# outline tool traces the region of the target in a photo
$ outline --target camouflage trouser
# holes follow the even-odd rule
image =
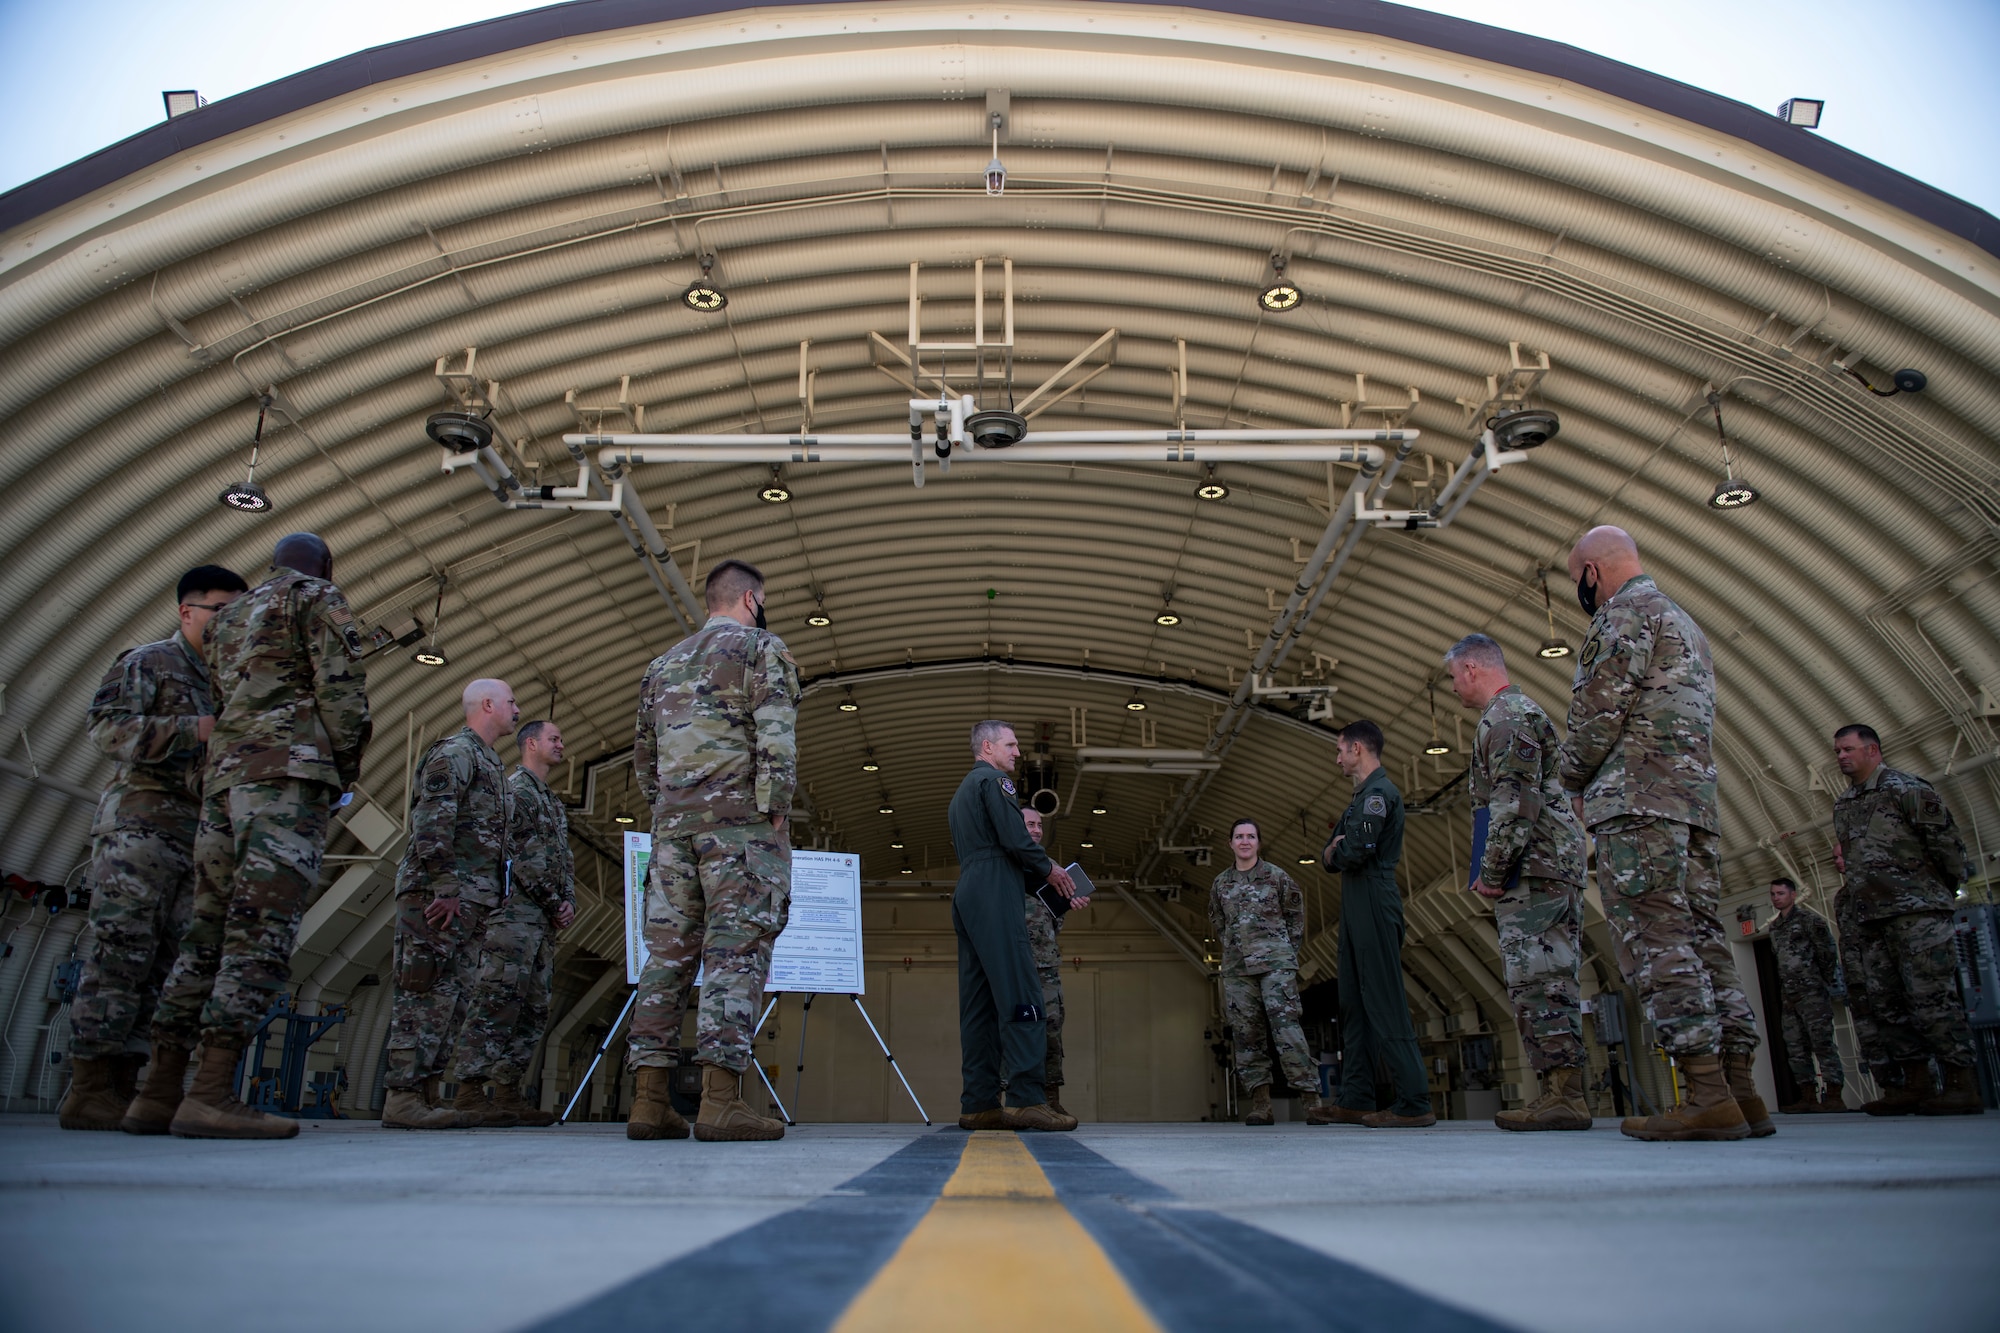
[[[1952,912],[1921,912],[1871,920],[1853,920],[1851,911],[1841,910],[1841,954],[1849,991],[1848,1002],[1862,1050],[1871,1062],[1918,1060],[1933,1056],[1946,1065],[1969,1065],[1975,1062],[1969,1029],[1958,987]]]
[[[459,1077],[477,1076],[518,1088],[548,1022],[554,954],[554,935],[547,913],[539,906],[516,895],[488,916],[477,949],[476,978],[456,1040],[453,1062]]]
[[[774,942],[787,921],[791,856],[787,836],[763,821],[753,825],[715,828],[688,835],[654,838],[646,886],[644,938],[650,957],[641,973],[629,1039],[629,1067],[672,1067],[678,1063],[681,1029],[698,966],[703,975],[695,1044],[698,1062],[740,1073],[748,1068]]]
[[[311,781],[289,780],[271,783],[246,783],[211,792],[204,801],[194,852],[198,878],[190,922],[172,970],[164,984],[153,1024],[154,1038],[189,1049],[198,1039],[216,1045],[243,1045],[290,977],[289,962],[307,899],[317,882],[335,793],[330,785]]]
[[[1627,815],[1595,826],[1600,894],[1613,931],[1621,971],[1638,992],[1662,1048],[1674,1057],[1753,1052],[1758,1044],[1754,1015],[1739,979],[1726,935],[1717,914],[1720,884],[1717,834],[1671,820]]]
[[[432,900],[431,892],[421,889],[397,896],[393,962],[395,984],[387,1042],[387,1066],[382,1086],[392,1089],[412,1089],[445,1072],[477,978],[479,943],[491,908],[463,900],[455,919],[440,927],[432,926],[423,913]]]
[[[1042,988],[1047,1048],[1044,1083],[1046,1088],[1060,1087],[1064,1082],[1062,1041],[1063,1007],[1058,919],[1036,898],[1030,897],[1025,905],[1029,941]]]
[[[1805,989],[1784,986],[1781,1025],[1790,1069],[1800,1089],[1809,1091],[1815,1084],[1814,1061],[1830,1088],[1837,1089],[1844,1084],[1844,1074],[1834,1035],[1834,1016],[1831,1002],[1823,989],[1816,984]]]
[[[71,1014],[74,1055],[103,1059],[129,1048],[143,1049],[162,986],[174,963],[191,915],[196,881],[193,855],[199,812],[162,810],[154,818],[142,820],[124,816],[94,838],[90,866],[89,943],[81,950],[83,967]]]
[[[1224,972],[1222,978],[1226,1018],[1231,1030],[1239,1082],[1248,1091],[1273,1081],[1266,1045],[1275,1043],[1288,1086],[1298,1090],[1318,1093],[1319,1083],[1318,1069],[1303,1034],[1295,970],[1278,970],[1251,977]]]
[[[1581,1023],[1579,973],[1581,958],[1581,888],[1558,880],[1525,876],[1493,904],[1507,991],[1531,1066],[1537,1072],[1585,1065]]]

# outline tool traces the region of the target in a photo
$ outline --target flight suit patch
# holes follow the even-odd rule
[[[1000,785],[1005,793],[1011,797],[1016,795],[1016,788],[1010,780],[1003,778]]]
[[[1021,1004],[1014,1007],[1011,1021],[1017,1023],[1031,1023],[1044,1021],[1044,1013],[1040,1006],[1032,1004]]]
[[[1363,806],[1364,813],[1371,816],[1385,816],[1387,810],[1385,798],[1379,794],[1372,794],[1365,799]]]

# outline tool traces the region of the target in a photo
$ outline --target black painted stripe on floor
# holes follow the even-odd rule
[[[1177,1333],[1233,1328],[1313,1329],[1342,1333],[1395,1329],[1395,1333],[1510,1333],[1509,1327],[1333,1257],[1210,1211],[1175,1205],[1172,1192],[1116,1165],[1071,1136],[1022,1135],[1063,1203],[1105,1251],[1155,1319]]]
[[[968,1141],[963,1133],[926,1133],[820,1199],[742,1230],[654,1268],[586,1302],[532,1327],[530,1333],[637,1333],[698,1327],[705,1333],[806,1333],[829,1328],[924,1216],[955,1169]]]

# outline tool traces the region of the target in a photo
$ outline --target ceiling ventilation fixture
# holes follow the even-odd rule
[[[984,178],[986,195],[999,198],[1004,192],[1007,174],[1006,168],[999,158],[997,148],[997,135],[1003,123],[1003,115],[998,110],[989,112],[988,120],[992,136],[993,155],[986,168]]]
[[[1425,755],[1435,757],[1450,754],[1450,747],[1441,741],[1437,722],[1434,682],[1433,687],[1427,689],[1432,735],[1428,744],[1423,751]]]
[[[1545,614],[1548,627],[1548,636],[1541,644],[1538,650],[1538,656],[1544,659],[1559,659],[1569,656],[1572,650],[1569,644],[1557,635],[1553,623],[1552,604],[1545,571],[1541,578],[1545,607]]]
[[[1717,484],[1708,502],[1709,507],[1724,511],[1744,508],[1757,502],[1760,497],[1759,492],[1748,483],[1734,478],[1729,442],[1723,427],[1719,393],[1712,391],[1706,397],[1714,415],[1725,474],[1724,479]]]
[[[792,497],[792,492],[781,481],[779,475],[779,465],[773,464],[771,468],[771,478],[758,492],[758,499],[763,502],[775,504],[787,503]]]
[[[227,487],[217,498],[222,505],[247,513],[269,513],[274,507],[265,491],[255,483],[254,474],[268,411],[273,403],[269,394],[260,397],[260,406],[257,424],[253,438],[252,451],[244,481]]]
[[[1230,488],[1216,478],[1214,465],[1209,463],[1206,476],[1197,488],[1195,494],[1198,499],[1211,502],[1219,501],[1230,495]]]
[[[729,303],[726,294],[712,281],[711,274],[717,258],[713,253],[705,253],[700,257],[701,277],[686,288],[680,297],[681,301],[687,308],[702,313],[713,313],[721,310]]]
[[[424,644],[412,654],[411,660],[418,664],[433,668],[446,666],[449,660],[442,652],[437,641],[441,625],[441,609],[446,586],[446,580],[440,575],[430,635]]]
[[[1286,278],[1287,259],[1281,254],[1273,253],[1269,259],[1275,276],[1273,282],[1260,292],[1257,302],[1264,311],[1274,313],[1284,313],[1297,308],[1302,302],[1302,294],[1299,288]]]
[[[1790,125],[1803,128],[1814,129],[1819,127],[1825,103],[1823,99],[1793,98],[1783,103],[1776,111],[1778,118]]]
[[[1029,434],[1026,418],[1013,411],[1004,409],[986,409],[971,413],[965,420],[966,431],[980,447],[994,449],[1005,448],[1021,442]]]
[[[494,432],[487,415],[459,409],[449,409],[432,414],[426,421],[425,433],[437,444],[454,453],[465,455],[475,454],[492,443]]]

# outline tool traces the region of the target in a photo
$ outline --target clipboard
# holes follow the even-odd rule
[[[1490,821],[1490,809],[1482,804],[1472,812],[1472,843],[1468,887],[1479,879],[1480,869],[1484,861]],[[1503,886],[1503,890],[1512,890],[1520,884],[1521,872],[1518,866]]]

